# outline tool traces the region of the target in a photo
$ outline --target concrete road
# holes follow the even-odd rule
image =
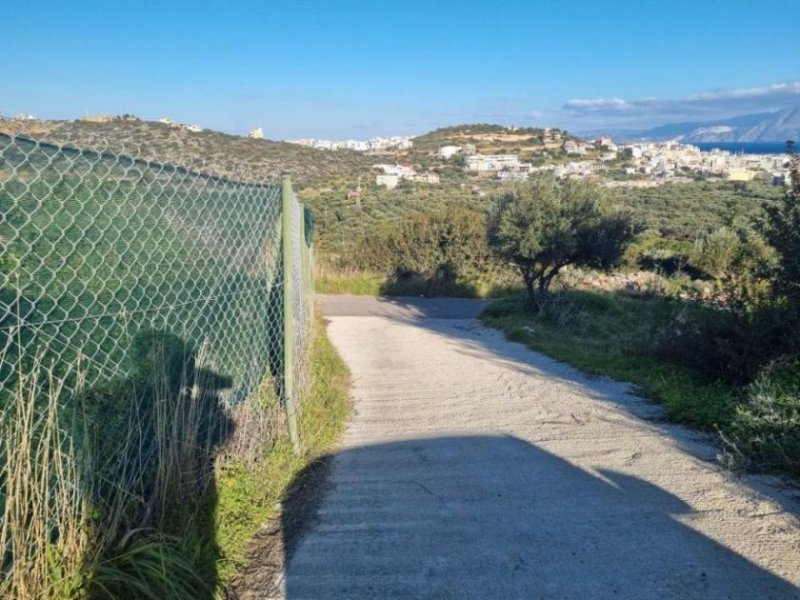
[[[474,599],[515,598],[698,598],[800,598],[800,524],[797,518],[798,498],[777,480],[756,477],[738,478],[715,465],[716,448],[706,436],[662,421],[660,408],[635,396],[628,385],[589,377],[505,339],[474,319],[484,305],[468,301],[355,298],[321,298],[329,319],[329,335],[353,372],[355,411],[342,450],[333,461],[329,487],[314,526],[300,543],[287,569],[285,587],[289,599],[400,598]]]

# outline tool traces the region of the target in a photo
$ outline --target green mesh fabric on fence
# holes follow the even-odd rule
[[[81,385],[89,387],[133,377],[145,357],[145,347],[154,336],[170,336],[204,357],[204,363],[232,382],[223,395],[229,405],[244,401],[266,377],[271,376],[281,394],[283,373],[284,299],[283,293],[281,183],[248,171],[238,181],[221,175],[219,165],[192,165],[192,170],[89,149],[78,149],[12,131],[0,126],[0,387],[11,390],[18,372],[38,360],[64,381],[68,389]],[[295,198],[292,219],[293,307],[295,350],[288,371],[295,378],[297,395],[304,389],[312,308],[310,217]]]

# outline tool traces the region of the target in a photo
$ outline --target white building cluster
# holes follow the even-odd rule
[[[310,139],[303,139],[287,140],[288,142],[318,149],[329,150],[342,150],[346,149],[363,152],[399,151],[411,149],[413,146],[412,136],[392,136],[390,137],[378,137],[363,141],[355,140],[331,140],[308,138]]]
[[[562,145],[562,150],[567,154],[584,156],[591,150],[602,151],[601,160],[606,161],[614,160],[617,157],[618,147],[610,137],[601,137],[591,142],[585,142],[573,140],[567,140]]]
[[[473,144],[464,144],[463,146],[453,145],[447,145],[440,147],[437,153],[437,157],[447,160],[454,157],[454,156],[462,154],[467,156],[476,154],[476,146]]]
[[[506,180],[522,180],[526,179],[532,170],[532,164],[521,162],[516,154],[497,154],[493,155],[483,154],[474,154],[465,158],[465,168],[467,171],[476,172],[480,175],[489,176],[494,176],[499,179]]]
[[[536,167],[521,161],[516,154],[473,154],[464,157],[465,171],[508,181],[526,180],[533,172],[551,172],[558,178],[571,177],[608,176],[613,185],[641,185],[649,183],[655,185],[672,181],[685,181],[694,176],[705,175],[736,181],[748,181],[758,176],[765,176],[777,185],[788,180],[788,156],[784,154],[775,155],[739,154],[718,150],[704,152],[695,146],[673,142],[654,142],[629,144],[619,147],[608,137],[602,137],[590,142],[568,140],[563,143],[562,150],[567,154],[586,158],[582,160],[573,160],[564,164],[548,164]],[[459,146],[442,146],[437,154],[442,158],[450,158],[463,151]],[[611,168],[622,169],[631,178],[621,181],[610,178]],[[609,164],[619,159],[619,163]]]
[[[577,142],[572,140],[568,140],[561,146],[565,153],[573,155],[584,155],[588,152],[589,146],[588,144]]]
[[[630,165],[625,169],[628,173],[669,179],[681,176],[701,174],[726,178],[730,180],[745,181],[751,180],[760,173],[766,173],[778,178],[786,173],[787,154],[739,154],[715,149],[705,153],[695,146],[671,141],[669,142],[628,144],[624,147],[630,154]]]
[[[198,125],[194,124],[190,124],[176,123],[172,121],[169,117],[161,117],[158,122],[169,126],[175,128],[191,132],[196,133],[203,131],[203,128]]]
[[[549,164],[531,168],[531,173],[542,172],[552,172],[557,178],[574,177],[586,177],[596,175],[600,169],[597,162],[592,160],[587,160],[583,161],[574,161],[564,164]]]
[[[372,169],[383,171],[376,176],[375,183],[388,189],[395,189],[401,181],[408,181],[432,184],[439,184],[439,175],[432,173],[416,173],[412,167],[398,164],[375,164]]]

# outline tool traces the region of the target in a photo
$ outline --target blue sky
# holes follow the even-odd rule
[[[267,0],[146,2],[67,2],[0,0],[0,114],[30,113],[43,118],[72,118],[86,114],[130,112],[149,119],[164,116],[238,134],[260,125],[268,138],[353,137],[424,132],[438,126],[475,122],[566,127],[575,131],[605,127],[640,127],[669,122],[723,117],[800,105],[800,42],[797,0],[725,1],[490,1],[408,0],[402,1]]]

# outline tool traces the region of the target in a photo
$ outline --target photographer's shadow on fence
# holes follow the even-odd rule
[[[219,552],[214,533],[214,515],[217,499],[213,463],[217,449],[232,435],[232,423],[219,393],[233,386],[232,379],[205,367],[197,349],[180,337],[164,331],[144,330],[135,336],[130,352],[132,371],[131,377],[87,390],[80,397],[84,439],[89,446],[92,473],[84,480],[93,482],[87,493],[94,507],[98,524],[106,528],[104,555],[92,582],[94,587],[103,586],[101,597],[127,597],[133,588],[124,575],[136,576],[135,569],[150,570],[148,585],[170,585],[178,582],[198,598],[211,598],[217,581],[216,564]],[[173,582],[162,582],[152,576],[152,566],[174,570],[163,574]],[[152,556],[142,550],[142,545],[158,549]],[[137,560],[153,563],[136,565]]]
[[[630,475],[608,470],[587,472],[535,445],[510,436],[483,435],[417,439],[347,449],[330,458],[331,482],[323,499],[311,500],[315,515],[299,509],[291,494],[284,503],[285,588],[288,599],[414,598],[800,598],[799,588],[682,523],[693,512],[685,502],[654,485]],[[300,488],[310,474],[304,471],[295,480]],[[298,516],[306,526],[298,527]]]

